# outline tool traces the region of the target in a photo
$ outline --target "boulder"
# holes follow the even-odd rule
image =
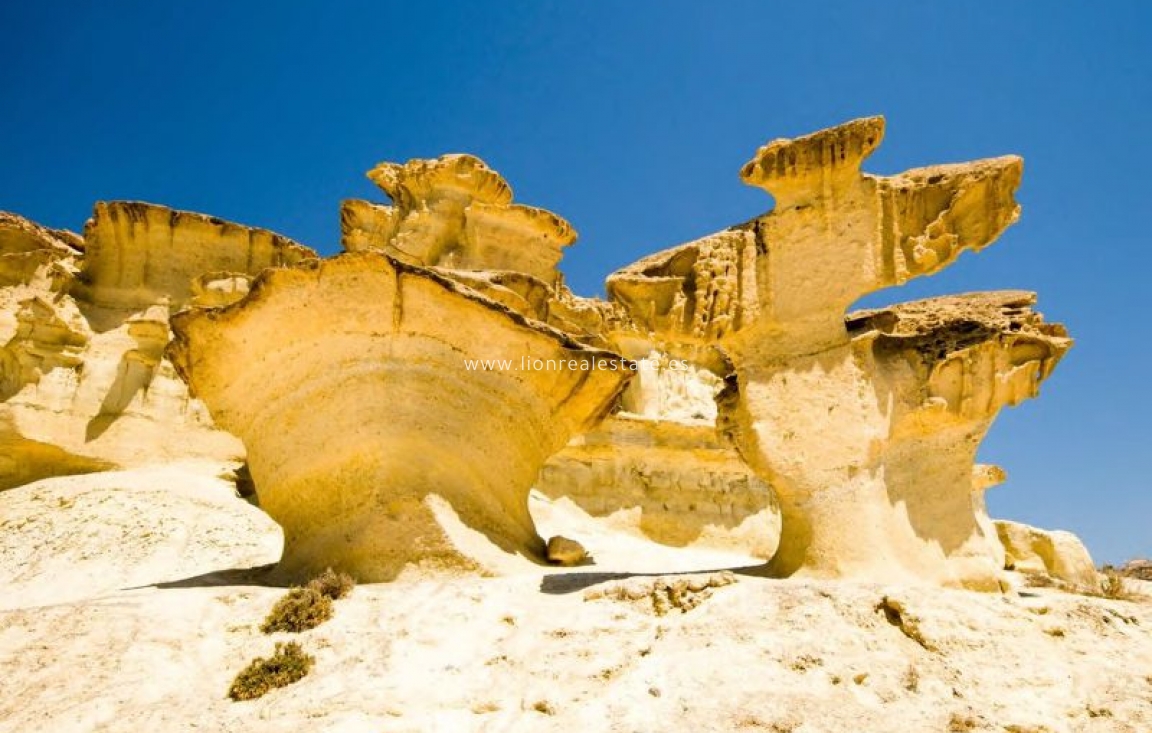
[[[577,541],[558,535],[550,538],[546,546],[546,556],[549,562],[553,564],[567,567],[579,565],[587,558],[587,553],[584,547]]]
[[[1006,554],[1006,568],[1023,573],[1045,575],[1063,582],[1076,591],[1097,594],[1100,590],[1100,582],[1096,568],[1088,551],[1078,537],[1070,532],[1058,530],[1050,531],[1007,520],[995,520],[995,526]]]

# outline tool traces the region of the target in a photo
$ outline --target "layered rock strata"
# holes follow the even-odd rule
[[[592,517],[600,517],[612,529],[626,531],[665,545],[738,551],[768,560],[775,552],[780,533],[780,512],[772,490],[743,462],[729,444],[718,438],[711,421],[681,422],[620,413],[604,420],[598,427],[578,437],[544,466],[535,487],[552,498],[568,497]]]
[[[286,266],[315,257],[315,253],[290,239],[266,230],[232,223],[215,217],[138,202],[99,202],[85,228],[86,251],[79,279],[78,295],[85,301],[104,308],[137,311],[164,301],[174,311],[184,306],[205,286],[197,279],[212,272],[218,280],[228,277],[252,277],[268,267]]]
[[[273,233],[204,216],[136,202],[98,203],[83,236],[50,230],[11,214],[0,214],[0,484],[2,489],[50,476],[190,458],[235,459],[244,453],[238,440],[213,425],[203,404],[193,399],[162,353],[169,339],[168,319],[171,311],[209,291],[215,303],[242,297],[243,283],[263,269],[315,256],[309,250]],[[231,292],[219,282],[231,282]]]
[[[427,268],[405,264],[383,253],[365,252],[263,273],[243,300],[222,309],[195,309],[176,315],[172,359],[197,396],[207,401],[218,424],[243,438],[261,505],[285,530],[283,569],[288,574],[307,574],[331,565],[368,581],[391,580],[411,565],[414,571],[499,571],[511,552],[541,560],[544,549],[527,509],[527,494],[543,462],[571,437],[605,416],[630,374],[629,364],[614,354],[588,347]],[[496,365],[510,354],[559,366],[532,371]]]

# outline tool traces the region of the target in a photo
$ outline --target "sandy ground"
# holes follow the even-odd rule
[[[44,481],[0,494],[0,608],[0,731],[741,731],[994,731],[1035,732],[1152,731],[1152,601],[1109,601],[1040,588],[1005,595],[829,582],[777,581],[757,576],[749,557],[667,549],[604,530],[566,502],[531,501],[544,535],[560,532],[585,542],[597,564],[564,570],[525,565],[510,577],[414,581],[358,587],[337,605],[333,620],[301,635],[262,635],[257,626],[284,589],[263,583],[265,572],[239,570],[274,560],[279,540],[275,525],[230,492],[214,467],[186,466]],[[235,703],[225,697],[232,678],[252,658],[293,637],[317,658],[309,677],[255,701]],[[705,586],[686,591],[663,615],[669,585]],[[1151,596],[1152,583],[1133,583]]]

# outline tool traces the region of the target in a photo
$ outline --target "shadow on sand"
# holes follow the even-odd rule
[[[600,583],[636,577],[669,577],[704,574],[727,571],[748,577],[770,578],[767,564],[760,565],[684,571],[646,573],[642,572],[580,572],[551,574],[543,576],[540,586],[540,592],[553,595],[562,595],[581,591]]]
[[[276,564],[253,567],[221,570],[173,581],[154,583],[123,589],[130,590],[141,588],[154,587],[160,589],[194,588],[228,586],[254,586],[280,588],[288,588],[291,584],[275,573]]]

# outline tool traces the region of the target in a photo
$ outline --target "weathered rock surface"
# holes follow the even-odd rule
[[[1100,592],[1100,580],[1094,563],[1088,551],[1080,540],[1072,533],[1060,530],[1050,531],[1040,529],[1021,523],[996,519],[995,526],[1006,553],[1006,567],[1021,573],[1045,575],[1065,583],[1074,590],[1087,593]]]
[[[545,568],[520,577],[361,585],[338,605],[335,618],[299,640],[318,661],[309,676],[256,702],[234,703],[224,694],[236,673],[255,656],[267,656],[274,642],[257,627],[285,589],[254,583],[190,583],[120,592],[94,601],[1,611],[0,620],[0,726],[12,731],[137,731],[197,729],[262,733],[294,731],[653,731],[847,731],[867,733],[972,731],[982,733],[1145,733],[1152,728],[1148,673],[1152,666],[1152,604],[1072,595],[1048,587],[996,596],[932,588],[805,580],[782,582],[736,573],[738,581],[719,588],[723,574],[683,573],[708,567],[665,564],[648,577],[606,578],[602,568]],[[566,592],[541,593],[541,576],[558,581],[586,577]],[[614,558],[605,546],[596,559],[615,570],[633,570],[627,554]],[[895,624],[876,608],[884,597],[904,610]],[[903,633],[909,628],[935,652]]]
[[[712,421],[680,422],[620,413],[604,420],[597,428],[573,439],[567,447],[548,461],[537,480],[536,489],[553,498],[567,497],[592,516],[604,518],[606,526],[671,546],[709,548],[742,552],[766,560],[774,554],[780,535],[780,512],[773,492],[739,457],[731,446],[717,437]]]
[[[775,209],[746,223],[646,257],[607,278],[608,301],[574,295],[556,268],[576,232],[555,214],[513,202],[509,183],[475,156],[460,155],[379,165],[368,173],[393,203],[345,202],[341,214],[345,256],[321,265],[310,250],[274,233],[132,201],[98,204],[83,238],[0,215],[0,488],[54,473],[185,457],[237,458],[240,448],[175,377],[190,379],[222,425],[244,437],[261,501],[287,529],[286,572],[309,572],[333,563],[371,579],[392,579],[406,567],[498,570],[511,551],[540,559],[544,550],[524,503],[533,481],[550,497],[566,496],[607,522],[668,544],[736,550],[768,559],[771,573],[926,582],[997,590],[1005,560],[982,498],[1003,472],[973,466],[978,446],[999,409],[1032,397],[1071,344],[1065,331],[1031,311],[1035,296],[1020,292],[972,294],[844,315],[858,297],[944,268],[966,250],[982,250],[1016,219],[1022,161],[1011,156],[874,177],[860,167],[883,137],[883,118],[869,118],[762,147],[740,176],[775,196]],[[184,308],[176,349],[179,375],[165,357],[171,312]],[[565,366],[524,368],[536,360],[560,360]]]
[[[576,233],[568,222],[546,210],[512,203],[512,190],[506,181],[479,159],[470,155],[453,154],[430,160],[414,159],[405,164],[381,163],[367,174],[394,202],[390,207],[359,200],[344,201],[341,214],[343,246],[350,252],[377,248],[406,263],[460,270],[518,271],[552,285],[558,278],[556,266],[562,256],[562,249],[575,241]]]
[[[740,173],[744,182],[766,189],[777,201],[772,211],[745,224],[651,255],[608,276],[609,296],[624,305],[633,319],[652,332],[711,343],[742,330],[747,340],[780,356],[830,347],[845,342],[843,313],[863,295],[941,270],[965,250],[982,250],[1018,218],[1019,208],[1012,198],[1022,173],[1022,160],[1014,156],[911,170],[894,177],[874,176],[859,171],[862,161],[881,143],[884,118],[858,120],[793,140],[776,140],[761,149]]]
[[[227,472],[224,464],[185,462],[170,465],[46,479],[0,493],[0,608],[29,607],[88,599],[131,588],[160,583],[184,581],[221,570],[261,566],[275,561],[281,552],[281,531],[267,516],[236,495],[232,484],[216,476]]]
[[[68,280],[74,271],[72,266],[74,258],[83,252],[83,241],[77,234],[64,230],[51,230],[17,215],[0,211],[0,287],[27,286],[37,286],[49,290],[58,290],[62,282]]]
[[[192,299],[215,304],[242,297],[248,279],[265,268],[315,256],[310,251],[278,235],[200,215],[142,203],[98,203],[83,240],[74,234],[50,230],[11,214],[0,214],[0,256],[4,277],[0,297],[0,489],[51,476],[191,458],[229,460],[242,456],[242,446],[234,437],[214,427],[203,405],[193,399],[162,353],[169,339],[169,312]]]
[[[97,306],[135,311],[163,302],[176,311],[194,297],[197,279],[206,274],[222,272],[253,276],[269,267],[285,266],[316,257],[315,253],[290,239],[266,230],[236,224],[203,214],[179,211],[145,202],[99,202],[85,228],[86,251],[80,277],[80,298]]]
[[[508,552],[542,559],[544,550],[527,509],[527,494],[544,460],[608,411],[630,374],[627,363],[614,354],[585,346],[428,269],[404,264],[384,254],[364,252],[291,268],[265,271],[245,299],[223,309],[186,311],[173,318],[176,340],[170,352],[174,362],[219,423],[243,439],[261,505],[285,530],[284,572],[307,574],[331,565],[365,580],[390,580],[406,569],[498,571]],[[555,362],[560,368],[529,370],[484,367],[483,362],[517,356]]]
[[[1119,570],[1120,574],[1140,580],[1152,582],[1152,560],[1142,558],[1138,558],[1127,562]]]
[[[998,553],[979,517],[982,502],[974,500],[973,469],[978,446],[999,410],[1033,396],[1070,345],[1061,326],[1044,323],[1030,308],[1031,293],[1005,292],[938,298],[855,315],[847,321],[854,338],[844,347],[779,363],[745,364],[739,393],[725,396],[727,426],[745,457],[770,480],[780,499],[784,523],[780,549],[772,562],[773,572],[918,580],[990,590],[1000,588]],[[787,399],[787,394],[805,395],[805,400]]]
[[[998,532],[988,512],[985,497],[987,490],[1004,483],[1007,479],[1007,475],[1002,467],[988,464],[976,464],[973,469],[972,478],[972,500],[976,521],[983,536],[987,541],[989,554],[998,569],[1005,567],[1006,561],[1005,549],[999,539]]]
[[[609,295],[626,310],[637,331],[658,342],[695,347],[695,360],[728,380],[720,398],[722,426],[747,462],[779,493],[784,520],[780,548],[770,566],[778,575],[850,576],[882,580],[910,578],[989,589],[1000,588],[996,551],[972,491],[975,450],[999,408],[1032,396],[1071,343],[1061,327],[1046,324],[1029,310],[1034,297],[1024,293],[986,294],[928,301],[845,318],[845,310],[862,295],[943,269],[965,250],[982,250],[1018,217],[1014,196],[1023,166],[1016,156],[920,169],[889,177],[862,174],[859,166],[883,138],[883,118],[867,118],[796,139],[769,142],[740,172],[745,182],[767,189],[777,200],[774,210],[747,223],[646,258],[608,277]]]

